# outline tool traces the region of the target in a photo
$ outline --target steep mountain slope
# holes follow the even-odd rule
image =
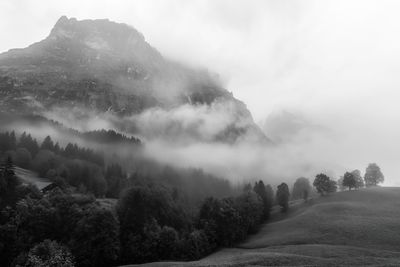
[[[227,124],[215,135],[216,139],[226,139],[231,142],[248,133],[257,139],[268,140],[254,123],[250,113],[244,104],[223,88],[214,76],[206,71],[191,69],[165,58],[145,41],[143,35],[128,25],[111,22],[107,20],[85,20],[79,21],[73,18],[69,19],[64,16],[59,19],[47,38],[24,49],[14,49],[0,55],[0,103],[1,111],[23,113],[42,113],[47,114],[54,109],[65,108],[70,111],[80,109],[86,115],[89,111],[96,115],[107,113],[120,118],[134,116],[152,109],[167,111],[186,105],[194,107],[206,105],[213,108],[216,103],[221,113],[221,104],[229,106],[226,110],[230,119],[223,122]],[[125,128],[139,130],[140,124]]]

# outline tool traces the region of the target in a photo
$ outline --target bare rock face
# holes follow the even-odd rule
[[[250,113],[244,104],[223,88],[215,76],[203,70],[195,70],[164,58],[159,52],[146,42],[144,36],[131,26],[106,20],[77,20],[63,16],[57,22],[47,38],[24,49],[13,49],[0,55],[0,108],[2,112],[25,113],[42,113],[56,107],[76,108],[81,107],[99,113],[110,112],[119,117],[136,115],[153,108],[170,109],[185,105],[211,105],[214,101],[232,103],[236,106],[234,116],[240,120],[239,126],[229,126],[234,129],[224,129],[217,138],[228,136],[233,140],[245,132],[250,131],[263,140],[268,140],[254,123]]]

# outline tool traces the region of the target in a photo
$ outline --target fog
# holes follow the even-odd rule
[[[142,152],[143,159],[155,160],[162,164],[166,164],[180,168],[200,168],[219,177],[224,177],[235,183],[251,180],[262,179],[274,185],[284,181],[292,184],[295,178],[302,176],[311,177],[320,172],[326,173],[337,179],[347,169],[343,166],[336,164],[336,155],[328,152],[324,157],[320,157],[323,150],[329,151],[335,149],[334,142],[338,135],[333,130],[314,125],[296,115],[282,113],[272,114],[266,124],[274,127],[275,132],[270,132],[269,136],[274,138],[274,143],[263,143],[253,137],[251,131],[232,142],[228,139],[218,138],[224,130],[232,124],[238,127],[246,126],[249,122],[247,118],[238,119],[235,105],[229,102],[216,102],[211,105],[184,105],[171,109],[153,108],[136,115],[120,117],[108,112],[104,113],[96,113],[81,107],[72,109],[56,108],[44,113],[46,117],[60,122],[65,126],[82,131],[101,129],[116,129],[124,134],[137,136],[145,142]],[[119,147],[107,148],[107,152],[119,150],[121,156],[130,158],[139,152],[135,147]],[[52,132],[55,139],[70,140],[66,134],[55,131],[50,131],[46,126],[46,132]],[[85,145],[82,140],[75,139],[78,144]],[[34,128],[34,133],[38,132],[37,127],[30,127],[30,131]],[[97,145],[89,144],[92,148],[102,148]]]
[[[214,134],[213,121],[201,125],[201,144],[187,140],[181,144],[172,146],[170,142],[154,136],[149,140],[147,153],[161,161],[179,160],[179,164],[202,166],[218,173],[229,173],[235,179],[244,176],[273,176],[293,179],[299,176],[311,176],[322,170],[337,178],[346,170],[360,169],[363,173],[368,163],[377,162],[385,175],[385,185],[400,185],[397,161],[400,155],[400,143],[396,141],[400,133],[399,86],[400,39],[398,33],[400,29],[400,3],[396,1],[371,1],[367,0],[351,1],[230,1],[226,0],[212,1],[98,1],[34,1],[24,0],[20,1],[1,1],[0,6],[0,29],[2,33],[1,52],[16,47],[24,47],[45,37],[57,19],[62,15],[80,18],[104,18],[129,24],[143,33],[147,40],[163,54],[176,60],[192,65],[205,67],[218,73],[226,88],[245,103],[267,135],[271,134],[276,144],[268,148],[241,143],[234,146],[220,143],[214,144],[207,143],[209,134]],[[186,121],[198,111],[176,110],[164,116]],[[157,111],[162,119],[163,114],[159,110],[131,119],[140,122],[145,132],[155,125],[145,125]],[[300,126],[292,127],[293,120],[275,115],[284,111],[292,114],[301,121]],[[91,123],[90,127],[105,127],[101,118]],[[185,130],[193,130],[196,121],[189,120],[192,124]],[[164,126],[157,125],[160,132],[164,131]],[[214,120],[226,119],[211,115]]]

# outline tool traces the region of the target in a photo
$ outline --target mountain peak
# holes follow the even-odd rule
[[[69,21],[67,20],[69,20],[67,16],[64,15],[60,17],[56,23],[56,27],[57,25],[61,25],[67,22]]]
[[[113,22],[107,19],[85,20],[78,20],[75,18],[70,18],[63,16],[58,19],[48,38],[51,40],[63,39],[61,40],[70,39],[79,42],[87,43],[89,47],[96,48],[104,48],[106,47],[117,50],[129,48],[136,44],[145,42],[144,36],[132,27],[126,24]]]

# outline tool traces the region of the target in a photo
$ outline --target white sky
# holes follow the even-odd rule
[[[323,125],[335,131],[335,138],[324,145],[310,143],[310,150],[322,157],[333,160],[347,168],[365,170],[367,163],[376,161],[383,169],[388,185],[400,185],[400,179],[396,178],[400,157],[400,74],[400,1],[336,0],[332,1],[258,0],[145,0],[141,1],[131,0],[67,0],[62,1],[52,0],[0,0],[0,53],[11,48],[24,47],[47,36],[54,24],[61,15],[80,19],[93,18],[104,18],[129,24],[144,34],[147,41],[165,55],[191,64],[205,67],[220,74],[228,90],[246,103],[257,122],[263,121],[271,111],[283,109],[302,113],[315,123]]]

